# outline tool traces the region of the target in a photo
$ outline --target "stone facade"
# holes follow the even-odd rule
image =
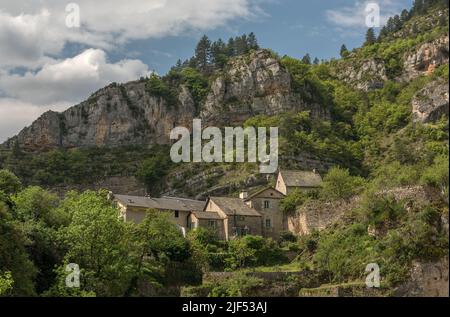
[[[273,238],[274,240],[278,240],[281,232],[287,230],[287,219],[280,209],[280,202],[285,196],[280,192],[273,188],[268,188],[254,194],[245,200],[248,205],[258,211],[262,216],[262,226],[263,236]]]

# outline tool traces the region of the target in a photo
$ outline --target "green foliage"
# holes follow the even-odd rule
[[[252,296],[252,290],[259,288],[263,285],[264,281],[261,279],[256,277],[250,276],[244,273],[237,273],[231,278],[226,280],[219,284],[211,285],[211,290],[208,296],[211,297],[235,297]]]
[[[0,296],[6,295],[9,290],[11,290],[14,283],[13,279],[12,278],[11,272],[8,271],[3,274],[0,271]]]
[[[322,186],[321,195],[323,198],[332,200],[339,199],[349,199],[355,195],[361,192],[364,187],[365,182],[361,177],[351,176],[348,169],[343,169],[339,167],[332,167],[324,178]]]
[[[176,92],[172,89],[164,82],[162,78],[155,74],[152,74],[146,83],[146,88],[149,92],[150,93],[155,96],[161,98],[165,100],[169,106],[173,106],[177,104],[177,97]]]
[[[325,106],[329,105],[331,100],[330,91],[330,87],[318,77],[318,75],[313,71],[314,67],[309,63],[305,63],[305,60],[302,61],[286,56],[279,61],[289,72],[293,79],[292,83],[294,91],[300,94],[305,101],[314,103],[315,102]]]
[[[295,190],[287,195],[280,203],[280,208],[283,213],[287,215],[291,215],[295,213],[296,209],[308,200],[308,194],[300,190]]]
[[[22,186],[21,182],[18,177],[8,170],[0,170],[0,190],[7,194],[12,194],[18,192]]]
[[[24,190],[13,196],[13,201],[15,205],[15,214],[18,220],[22,222],[31,221],[37,221],[42,220],[48,227],[58,227],[68,222],[67,215],[58,212],[56,208],[58,206],[59,200],[57,196],[37,186],[32,186],[24,189]]]
[[[106,198],[106,193],[88,191],[81,194],[69,193],[66,199],[61,203],[62,208],[68,211],[71,218],[71,223],[60,231],[60,240],[68,247],[61,270],[64,270],[66,264],[75,263],[79,265],[83,277],[80,289],[88,292],[92,291],[99,296],[119,296],[124,294],[127,289],[132,277],[133,259],[128,255],[131,248],[128,227],[118,216],[118,211]]]
[[[421,180],[422,183],[431,186],[433,186],[440,189],[444,197],[448,200],[449,190],[449,159],[448,155],[446,156],[437,156],[434,160],[433,164],[427,168],[425,170],[422,175]]]
[[[143,162],[139,168],[136,173],[137,178],[146,185],[148,191],[152,193],[156,193],[160,189],[159,184],[161,183],[162,179],[167,173],[172,163],[167,155],[163,152],[156,152],[152,156],[145,160]]]
[[[13,288],[8,291],[8,295],[19,296],[31,296],[35,295],[35,288],[33,282],[33,280],[36,274],[36,269],[32,262],[30,261],[25,247],[26,239],[20,228],[13,220],[7,207],[2,203],[0,203],[0,272],[10,272],[11,279],[14,281]],[[11,280],[7,279],[3,284],[5,288],[8,286]]]
[[[284,260],[281,250],[273,240],[264,238],[257,236],[245,236],[243,237],[229,242],[228,255],[226,262],[228,270],[235,270],[241,268],[265,265],[272,265],[280,263]]]
[[[181,72],[182,80],[187,86],[191,92],[195,102],[197,106],[201,103],[206,96],[208,92],[209,84],[207,78],[203,76],[200,72],[193,68],[184,68]]]

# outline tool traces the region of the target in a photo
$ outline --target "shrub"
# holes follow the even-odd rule
[[[300,190],[295,190],[287,195],[285,198],[283,198],[280,204],[280,208],[283,213],[288,214],[294,214],[297,208],[307,201],[308,199],[308,195],[304,192]]]
[[[344,169],[337,167],[333,167],[328,173],[325,177],[323,181],[322,190],[321,195],[326,199],[348,199],[361,192],[365,184],[364,180],[360,177],[351,176],[348,169]]]

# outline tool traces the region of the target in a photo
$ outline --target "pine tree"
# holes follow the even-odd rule
[[[309,54],[308,53],[302,58],[302,62],[305,64],[306,64],[310,65],[311,63],[311,58]]]
[[[404,9],[401,13],[400,18],[402,22],[403,23],[404,23],[409,20],[410,17],[409,12],[408,10]]]
[[[248,52],[248,46],[247,37],[244,33],[244,35],[235,38],[235,42],[236,54],[238,56],[245,54]]]
[[[230,38],[227,45],[227,55],[230,57],[236,56],[236,51],[235,42],[234,38]]]
[[[394,21],[392,17],[391,16],[388,20],[386,25],[387,33],[391,33],[395,31]]]
[[[388,35],[388,30],[386,26],[383,26],[380,31],[378,38],[378,41],[382,41],[380,40],[384,38]]]
[[[252,31],[248,36],[248,45],[249,49],[258,50],[259,48],[258,42],[256,37],[254,33]]]
[[[394,31],[397,31],[401,29],[402,25],[401,19],[400,19],[399,15],[395,15],[393,19],[393,23]]]
[[[219,39],[211,45],[211,62],[217,66],[215,67],[221,68],[226,63],[227,57],[227,46],[223,41],[222,39]]]
[[[340,56],[343,58],[347,57],[349,54],[349,52],[345,44],[342,44],[340,51]]]
[[[366,36],[366,41],[364,45],[371,45],[375,43],[376,39],[375,33],[373,28],[369,28],[367,31]]]
[[[316,56],[313,62],[314,65],[319,65],[320,63],[320,61]]]
[[[196,64],[199,69],[203,71],[205,71],[210,63],[211,57],[211,42],[205,34],[200,40],[197,45],[195,52],[195,58]]]

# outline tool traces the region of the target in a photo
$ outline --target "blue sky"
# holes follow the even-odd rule
[[[47,110],[62,111],[86,99],[90,94],[112,82],[127,82],[149,74],[153,71],[164,75],[177,60],[192,57],[197,40],[205,33],[213,40],[254,32],[258,38],[261,47],[272,49],[282,55],[288,55],[299,58],[308,53],[314,58],[325,59],[338,56],[340,47],[344,42],[349,49],[362,45],[367,27],[365,23],[367,3],[379,4],[381,22],[411,5],[413,0],[301,0],[95,0],[74,0],[75,7],[67,7],[67,2],[59,0],[1,0],[0,9],[0,142],[14,135]],[[79,22],[76,26],[73,21]]]
[[[220,38],[225,39],[245,33],[255,32],[262,47],[271,48],[282,55],[286,54],[295,57],[301,57],[307,53],[320,59],[327,59],[338,56],[341,45],[345,43],[349,49],[359,46],[363,43],[366,27],[362,26],[355,26],[347,29],[342,33],[341,26],[328,18],[327,12],[333,10],[339,11],[343,8],[353,8],[357,2],[352,0],[318,0],[310,1],[288,0],[280,0],[276,1],[268,1],[261,5],[264,12],[258,16],[253,18],[237,20],[231,24],[214,30],[158,39],[136,41],[128,46],[130,57],[135,57],[134,53],[139,52],[138,57],[148,65],[150,69],[164,75],[179,58],[183,60],[192,56],[197,41],[200,36],[205,34],[213,40]],[[413,0],[398,0],[384,9],[380,5],[381,13],[387,16],[392,12],[405,8],[410,8]],[[115,59],[121,59],[126,52],[125,50],[113,55]]]

